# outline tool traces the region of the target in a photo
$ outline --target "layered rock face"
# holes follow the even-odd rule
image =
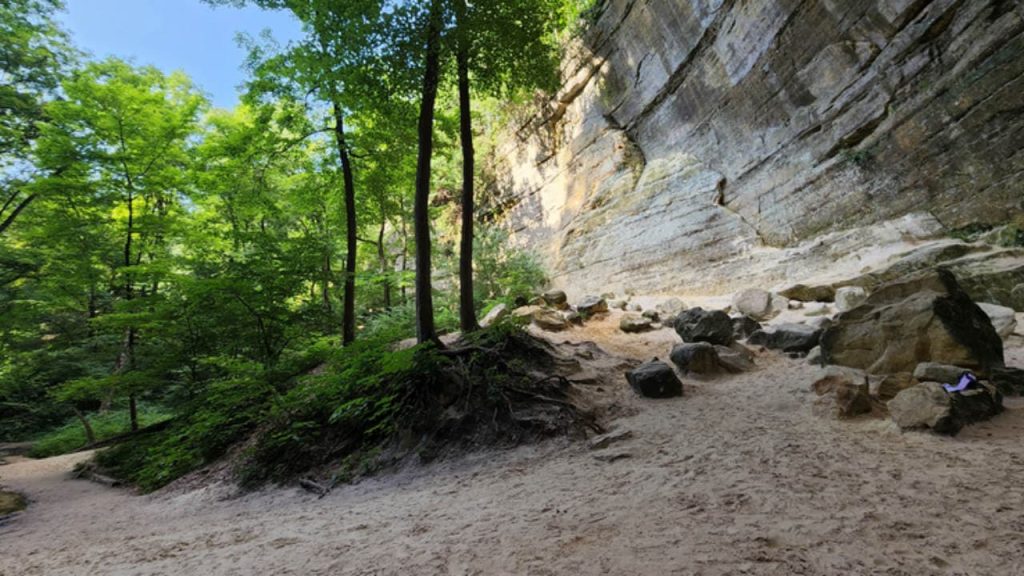
[[[844,262],[857,271],[874,264],[866,254],[892,255],[879,246],[902,247],[973,223],[1000,223],[1024,212],[1024,3],[1011,0],[883,0],[867,1],[611,0],[565,66],[565,86],[544,111],[521,126],[499,146],[490,202],[493,217],[511,230],[515,241],[541,254],[557,286],[578,297],[576,290],[634,289],[654,293],[725,293],[753,285],[768,287],[815,277]]]

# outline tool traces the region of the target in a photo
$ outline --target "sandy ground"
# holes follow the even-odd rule
[[[802,574],[973,575],[1024,574],[1024,403],[1014,398],[1003,415],[948,439],[925,433],[902,433],[880,419],[839,422],[813,416],[809,386],[817,371],[803,362],[766,353],[759,356],[757,372],[705,381],[687,380],[684,398],[656,401],[636,398],[622,386],[612,391],[632,414],[613,423],[634,433],[632,438],[605,450],[628,456],[611,462],[600,461],[581,443],[557,442],[418,467],[337,489],[322,500],[296,489],[276,489],[229,499],[227,486],[142,496],[66,478],[68,470],[86,454],[0,466],[0,483],[30,495],[31,508],[0,528],[0,575],[341,575],[496,574],[569,575]],[[617,334],[613,318],[562,338],[600,340],[609,351],[638,359],[666,355],[675,337],[668,329],[640,337]],[[1008,350],[1010,364],[1024,366],[1024,349],[1017,337]]]

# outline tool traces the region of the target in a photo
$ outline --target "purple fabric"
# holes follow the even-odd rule
[[[976,383],[977,381],[974,375],[968,372],[961,375],[956,385],[946,384],[943,386],[947,392],[960,392],[968,388],[972,384]]]

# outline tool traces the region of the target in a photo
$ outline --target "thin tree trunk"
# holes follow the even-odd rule
[[[128,184],[128,195],[127,208],[128,214],[126,239],[124,246],[124,264],[126,269],[125,288],[125,301],[132,301],[134,296],[133,278],[130,271],[133,264],[132,259],[132,242],[134,231],[134,201],[133,186],[129,179]],[[116,373],[135,370],[135,340],[136,335],[134,327],[129,326],[126,333],[125,342],[121,357],[118,360],[118,365],[115,370]],[[135,393],[129,393],[130,428],[133,432],[138,430],[138,424],[136,400]]]
[[[89,421],[81,411],[76,408],[73,408],[75,416],[79,420],[83,427],[84,433],[85,433],[88,445],[92,446],[96,443],[96,439],[94,431]]]
[[[416,247],[415,256],[415,308],[417,340],[421,343],[430,341],[440,344],[434,324],[431,273],[431,238],[429,216],[429,201],[431,177],[431,162],[433,147],[433,124],[440,69],[440,36],[442,23],[441,0],[432,0],[430,7],[425,66],[418,129],[418,151],[413,223]]]
[[[475,311],[473,277],[474,197],[474,152],[472,128],[470,87],[469,76],[469,35],[466,29],[466,7],[465,0],[456,0],[456,8],[458,36],[457,66],[460,119],[460,134],[463,162],[463,183],[461,201],[462,209],[459,270],[460,286],[460,328],[465,333],[479,329]]]
[[[138,418],[137,403],[135,394],[130,394],[129,399],[130,430],[134,432],[139,430],[139,423]]]
[[[379,264],[383,280],[383,296],[385,309],[389,309],[392,307],[391,284],[388,274],[388,264],[384,241],[387,221],[385,215],[382,214],[382,221],[379,230],[377,247]]]
[[[343,173],[344,185],[344,197],[346,214],[347,244],[346,263],[344,273],[343,316],[343,327],[342,331],[343,345],[347,345],[353,342],[355,338],[355,277],[357,261],[357,238],[354,179],[348,150],[344,133],[344,116],[340,106],[336,100],[333,104],[333,110],[335,121],[335,134]]]

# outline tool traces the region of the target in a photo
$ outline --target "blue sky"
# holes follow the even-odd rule
[[[236,33],[243,32],[256,36],[264,29],[270,29],[274,37],[280,42],[298,38],[301,33],[299,24],[289,13],[264,11],[257,8],[212,7],[198,0],[66,0],[67,12],[61,16],[65,26],[72,35],[76,46],[99,58],[112,55],[131,60],[139,65],[153,65],[165,71],[181,70],[188,74],[199,87],[210,96],[215,106],[230,107],[237,103],[236,87],[244,81],[245,74],[241,67],[246,53],[235,42]]]

